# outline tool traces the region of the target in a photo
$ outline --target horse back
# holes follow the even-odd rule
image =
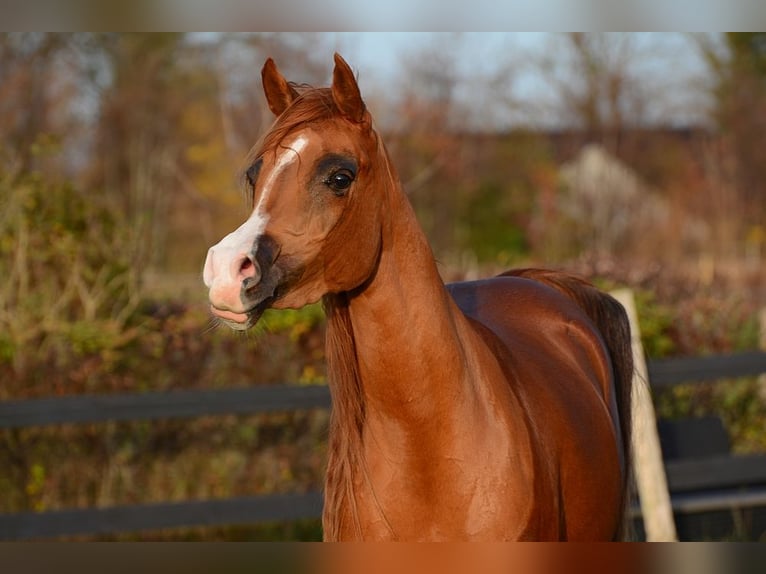
[[[577,302],[552,286],[526,277],[503,275],[489,279],[448,284],[448,289],[463,314],[492,334],[507,353],[503,353],[502,361],[510,361],[517,372],[529,370],[539,373],[547,381],[573,376],[577,371],[585,374],[602,396],[608,397],[612,392],[612,375],[608,349],[599,330],[587,313]]]

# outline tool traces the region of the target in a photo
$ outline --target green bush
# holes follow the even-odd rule
[[[672,308],[666,304],[659,302],[653,292],[645,289],[640,289],[635,291],[636,306],[639,317],[642,344],[647,358],[662,358],[673,354],[677,347],[674,338],[674,318]]]
[[[100,195],[86,193],[68,182],[30,170],[20,172],[0,167],[0,203],[4,206],[0,218],[0,275],[4,278],[0,292],[0,368],[10,369],[19,383],[29,370],[46,363],[62,367],[93,353],[110,353],[129,343],[139,332],[128,329],[140,299],[141,262],[135,258],[137,240],[119,212]],[[22,390],[6,383],[2,389],[5,394]]]
[[[507,265],[524,257],[529,251],[525,230],[521,225],[521,215],[528,206],[517,206],[518,196],[522,194],[512,186],[504,186],[495,181],[484,181],[472,194],[462,194],[464,201],[458,230],[459,242],[462,248],[471,250],[476,256],[479,262],[492,262],[502,265]]]

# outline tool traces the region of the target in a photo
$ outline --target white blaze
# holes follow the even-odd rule
[[[242,258],[252,251],[253,258],[257,249],[256,241],[263,233],[268,222],[269,216],[265,208],[269,196],[279,176],[298,159],[300,153],[308,143],[306,136],[300,135],[281,150],[273,169],[264,183],[259,200],[248,219],[238,228],[226,236],[218,243],[209,249],[206,260],[203,275],[205,285],[211,290],[216,287],[238,282],[238,275]]]

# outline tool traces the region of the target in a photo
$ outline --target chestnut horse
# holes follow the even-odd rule
[[[243,330],[255,324],[266,308],[297,308],[322,299],[327,315],[326,355],[333,403],[323,519],[325,540],[613,540],[621,535],[629,462],[631,357],[630,331],[625,312],[615,300],[581,280],[562,273],[531,269],[512,271],[495,278],[446,285],[442,282],[433,256],[346,61],[336,54],[331,88],[312,88],[287,82],[269,58],[261,71],[266,100],[277,120],[255,151],[247,176],[255,206],[247,221],[209,250],[203,271],[213,314],[234,329]]]

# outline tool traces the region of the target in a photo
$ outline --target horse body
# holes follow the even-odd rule
[[[210,250],[204,270],[213,312],[234,328],[249,328],[266,307],[297,307],[322,298],[328,316],[327,339],[328,374],[333,400],[323,522],[326,540],[609,540],[618,536],[625,495],[629,425],[629,335],[624,310],[589,285],[562,274],[527,269],[487,280],[443,285],[429,246],[364,105],[351,70],[337,55],[332,88],[297,92],[268,60],[263,72],[267,101],[278,117],[249,171],[256,206],[247,222]]]
[[[390,225],[409,241],[383,240],[383,251],[375,278],[348,302],[365,409],[361,462],[354,469],[352,492],[347,497],[337,539],[599,540],[613,537],[619,523],[621,488],[618,431],[612,423],[618,419],[612,392],[612,375],[606,350],[590,319],[574,302],[553,289],[526,278],[503,277],[443,286],[424,238],[413,220],[399,212]]]

